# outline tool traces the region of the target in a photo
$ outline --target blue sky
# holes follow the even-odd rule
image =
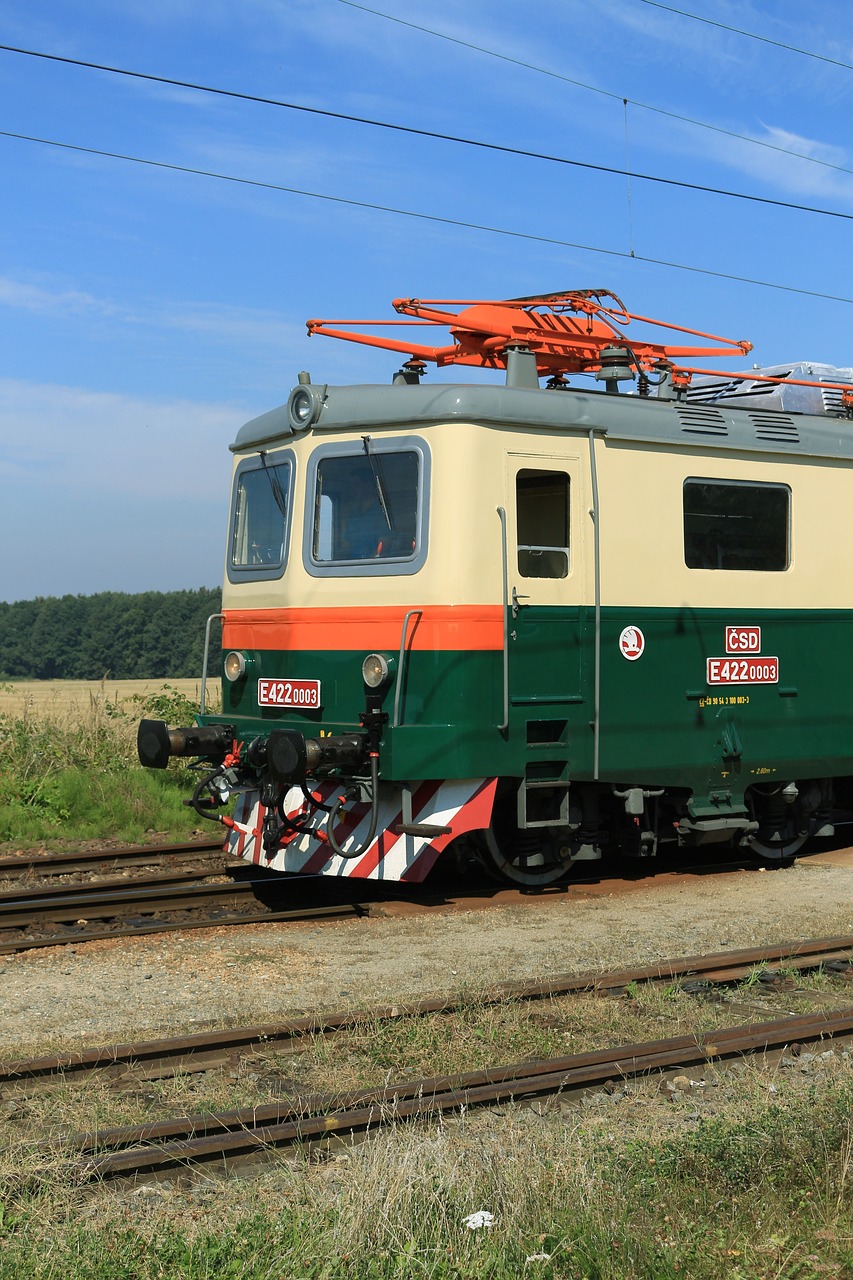
[[[0,598],[212,586],[220,582],[230,457],[227,446],[243,421],[284,401],[301,368],[322,382],[387,381],[396,357],[305,335],[307,317],[388,317],[392,297],[510,297],[575,287],[610,287],[634,311],[754,342],[758,364],[803,358],[853,366],[850,238],[853,231],[853,69],[853,24],[846,0],[817,0],[805,10],[797,0],[683,0],[686,11],[836,60],[821,61],[678,15],[643,0],[540,0],[536,4],[505,0],[375,0],[374,11],[334,0],[0,0],[0,43],[578,161],[837,211],[843,219],[737,200],[185,89],[0,51],[0,130],[301,191],[272,190],[0,136],[0,525],[4,546]],[[762,281],[843,300],[766,288],[701,271]],[[382,206],[494,230],[416,218],[364,206]]]

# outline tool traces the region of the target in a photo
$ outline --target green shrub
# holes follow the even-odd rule
[[[145,698],[135,695],[118,705],[93,695],[87,710],[68,723],[57,717],[37,717],[25,711],[19,714],[0,712],[0,842],[22,844],[109,838],[137,841],[152,830],[180,839],[199,827],[199,817],[182,802],[191,792],[195,777],[184,761],[173,761],[165,771],[144,770],[138,763],[135,740],[139,714],[168,719],[171,723],[192,724],[199,708],[167,683],[157,692]]]

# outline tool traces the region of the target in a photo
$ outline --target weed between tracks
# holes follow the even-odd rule
[[[486,1007],[475,999],[459,1013],[394,1023],[368,1023],[328,1041],[311,1040],[298,1055],[259,1054],[232,1071],[147,1084],[119,1093],[102,1080],[61,1088],[19,1104],[2,1126],[0,1173],[7,1191],[0,1215],[0,1280],[157,1280],[328,1278],[471,1280],[524,1276],[608,1280],[853,1278],[853,1057],[841,1046],[821,1046],[783,1063],[758,1060],[686,1072],[665,1085],[656,1077],[582,1095],[544,1100],[532,1107],[463,1112],[448,1119],[378,1132],[365,1142],[338,1141],[322,1150],[277,1154],[248,1177],[204,1175],[136,1188],[75,1186],[57,1172],[26,1179],[35,1162],[26,1139],[177,1114],[242,1106],[304,1091],[339,1089],[654,1036],[704,1030],[736,1021],[726,1005],[694,1002],[679,992],[639,987],[622,1000],[588,998]],[[797,1007],[847,995],[844,980],[817,974]],[[752,983],[732,996],[762,1002],[769,1017],[782,1007]],[[492,1215],[491,1225],[467,1226],[480,1211]]]
[[[0,844],[62,843],[104,837],[137,842],[152,828],[163,836],[181,839],[198,827],[198,817],[182,804],[193,776],[177,761],[162,771],[143,770],[138,762],[135,743],[138,720],[146,715],[168,719],[173,723],[191,724],[199,704],[171,684],[143,693],[114,690],[107,683],[75,686],[75,697],[63,693],[63,682],[51,682],[54,696],[47,702],[19,685],[0,685]]]

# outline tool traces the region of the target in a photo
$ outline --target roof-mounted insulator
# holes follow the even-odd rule
[[[414,358],[405,362],[393,376],[392,385],[419,385],[421,376],[426,373],[426,361]]]
[[[634,376],[630,352],[627,348],[615,346],[607,346],[602,349],[600,359],[600,367],[594,374],[596,381],[605,381],[605,391],[610,394],[618,394],[618,383],[622,381],[633,380]]]

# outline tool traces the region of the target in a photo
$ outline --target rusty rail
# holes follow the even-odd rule
[[[702,1065],[738,1056],[781,1049],[792,1044],[853,1034],[853,1008],[834,1013],[788,1017],[766,1023],[724,1029],[698,1036],[684,1036],[577,1055],[495,1067],[487,1070],[403,1082],[378,1089],[307,1098],[213,1115],[197,1115],[148,1125],[123,1127],[68,1137],[50,1148],[89,1157],[73,1165],[76,1173],[90,1178],[143,1177],[190,1164],[224,1162],[257,1155],[288,1144],[319,1139],[332,1134],[350,1134],[401,1119],[434,1116],[474,1106],[512,1102],[635,1077],[656,1071]]]
[[[223,851],[223,840],[213,840],[130,846],[123,848],[110,848],[31,855],[15,855],[0,857],[0,881],[61,875],[101,868],[106,869],[146,865],[163,860],[183,860]]]
[[[275,1046],[279,1052],[298,1047],[301,1040],[312,1034],[329,1035],[370,1023],[458,1011],[463,1000],[441,997],[365,1010],[351,1010],[288,1020],[280,1023],[204,1031],[181,1037],[117,1044],[69,1053],[43,1056],[0,1064],[0,1089],[32,1086],[60,1078],[71,1081],[94,1071],[116,1076],[131,1070],[135,1078],[159,1079],[173,1074],[207,1070],[260,1048]],[[788,942],[773,946],[664,960],[654,964],[599,973],[564,974],[540,980],[499,984],[482,996],[483,1003],[541,999],[593,992],[618,993],[634,983],[696,983],[719,984],[738,981],[760,970],[771,972],[773,966],[803,971],[826,965],[853,966],[853,935]],[[342,908],[326,908],[329,915]]]

